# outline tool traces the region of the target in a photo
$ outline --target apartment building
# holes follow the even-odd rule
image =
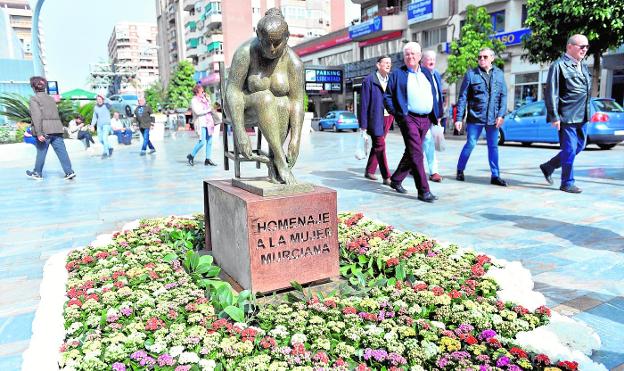
[[[155,0],[157,23],[157,49],[159,73],[162,82],[166,85],[170,78],[171,74],[177,65],[179,61],[186,59],[186,49],[184,32],[185,16],[185,12],[183,8],[186,1],[182,0]]]
[[[8,23],[14,32],[21,44],[24,55],[24,59],[28,60],[32,60],[32,25],[33,11],[28,0],[6,0],[0,2],[0,7],[8,19]],[[45,72],[47,72],[47,65],[45,49],[45,36],[43,30],[42,21],[40,17],[39,26],[39,34],[41,58],[41,62]]]
[[[325,91],[308,93],[314,96],[314,102],[321,105],[318,114],[323,114],[333,105],[343,108],[349,106],[357,107],[359,90],[364,77],[374,70],[377,56],[388,54],[393,58],[394,66],[402,65],[402,46],[409,41],[418,41],[424,49],[437,51],[437,69],[442,73],[446,72],[451,40],[458,39],[468,5],[481,6],[486,8],[491,17],[495,37],[505,43],[506,49],[499,57],[505,61],[504,71],[508,90],[508,107],[512,109],[530,100],[543,99],[548,65],[532,64],[522,58],[526,52],[521,45],[523,36],[531,32],[525,25],[527,15],[526,0],[351,0],[361,6],[361,18],[359,23],[316,39],[299,44],[294,48],[307,66],[341,67],[344,71],[344,94],[335,94]],[[622,100],[624,68],[621,53],[618,57],[606,56],[604,60],[611,61],[601,75],[601,95]],[[445,83],[444,90],[447,106],[455,101],[459,84],[449,85]],[[590,57],[588,62],[591,66],[594,62]]]
[[[111,94],[127,91],[143,91],[159,79],[157,33],[157,26],[153,23],[141,23],[119,22],[114,27],[108,42],[108,53],[112,66],[112,71],[118,73],[112,81]]]

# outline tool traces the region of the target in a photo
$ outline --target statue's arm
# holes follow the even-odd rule
[[[243,90],[250,64],[250,42],[247,42],[238,48],[234,54],[231,65],[226,88],[226,109],[232,123],[234,132],[240,151],[245,157],[250,157],[252,154],[248,136],[245,131],[244,122],[245,96]]]
[[[303,105],[304,101],[304,68],[303,64],[295,52],[288,48],[290,59],[288,71],[290,91],[289,93],[290,107],[290,116],[289,120],[290,126],[290,142],[288,148],[287,159],[290,167],[293,167],[297,159],[299,151],[301,135],[304,117],[304,109]]]

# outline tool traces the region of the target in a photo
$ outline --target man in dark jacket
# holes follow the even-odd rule
[[[467,71],[461,86],[457,106],[457,117],[455,127],[457,131],[461,131],[462,119],[467,110],[466,129],[467,141],[460,155],[458,162],[456,180],[464,181],[464,169],[482,131],[485,127],[488,149],[488,157],[491,174],[491,185],[507,186],[507,182],[500,178],[498,159],[498,141],[499,129],[503,124],[503,118],[507,110],[507,91],[503,71],[491,64],[496,57],[490,48],[483,48],[478,54],[478,67]]]
[[[364,176],[369,179],[373,180],[377,180],[375,174],[378,164],[383,180],[383,184],[390,185],[390,174],[387,162],[385,147],[385,139],[392,121],[392,116],[388,114],[384,108],[383,97],[387,84],[392,61],[389,56],[385,55],[378,58],[376,65],[377,71],[367,76],[362,83],[360,112],[359,113],[359,121],[361,130],[366,131],[371,138],[372,145]]]
[[[153,123],[152,112],[150,106],[146,105],[145,99],[141,96],[138,100],[138,105],[135,110],[135,118],[138,124],[144,140],[142,146],[140,153],[141,156],[145,156],[148,145],[150,149],[150,154],[156,152],[154,147],[150,140],[149,135]]]
[[[434,88],[432,74],[426,69],[420,67],[419,63],[422,55],[420,45],[415,42],[409,42],[403,47],[404,61],[405,65],[393,71],[390,75],[387,88],[384,97],[384,103],[387,109],[394,117],[401,131],[406,148],[402,158],[396,170],[392,176],[390,186],[398,192],[403,193],[407,192],[401,183],[407,176],[411,172],[415,180],[419,200],[430,203],[438,198],[430,192],[423,161],[423,150],[422,143],[432,123],[436,121],[434,110],[437,100]]]
[[[575,156],[583,150],[586,144],[587,132],[587,122],[590,116],[590,106],[592,78],[587,67],[583,60],[589,48],[588,39],[583,35],[578,34],[569,38],[566,47],[566,53],[550,66],[546,86],[545,100],[547,111],[547,120],[558,129],[561,151],[549,161],[539,166],[547,182],[553,185],[552,174],[556,168],[562,167],[561,183],[560,190],[571,193],[582,193],[581,189],[574,184],[573,167]]]
[[[64,129],[59,114],[56,103],[53,98],[48,95],[46,91],[47,87],[47,81],[44,77],[35,76],[30,79],[30,84],[36,94],[30,98],[29,110],[31,115],[32,131],[32,135],[37,138],[36,146],[37,152],[34,171],[26,171],[27,175],[36,180],[42,180],[42,172],[49,146],[52,146],[58,158],[65,173],[65,180],[73,179],[76,175],[72,168],[70,160],[64,143],[63,136]]]

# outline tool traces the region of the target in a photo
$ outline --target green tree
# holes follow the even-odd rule
[[[470,4],[466,9],[466,15],[465,22],[461,30],[459,39],[451,42],[451,54],[448,59],[448,66],[445,76],[446,81],[450,84],[460,81],[468,70],[477,66],[477,57],[480,50],[486,47],[491,48],[498,56],[505,48],[504,44],[496,39],[491,39],[489,36],[493,34],[493,28],[490,15],[484,7],[476,7]],[[500,58],[496,58],[494,64],[502,68],[504,63]]]
[[[85,121],[84,121],[86,125],[90,125],[92,120],[94,108],[96,103],[94,102],[90,102],[82,106],[77,109],[77,113],[84,117]]]
[[[0,115],[4,116],[11,121],[16,122],[31,123],[31,117],[29,109],[29,102],[30,98],[19,94],[11,93],[0,94],[0,106],[4,106],[4,110],[0,111]],[[57,105],[60,117],[64,125],[68,124],[75,114],[75,108],[72,102],[68,100],[61,100]]]
[[[146,102],[151,108],[155,112],[160,108],[165,107],[167,93],[164,88],[160,81],[157,81],[150,86],[144,91]]]
[[[185,109],[190,106],[190,102],[193,96],[192,89],[196,83],[193,77],[194,73],[194,66],[188,61],[184,60],[184,61],[179,62],[170,80],[167,90],[167,103],[168,107],[176,109]]]
[[[588,53],[594,57],[592,95],[598,96],[599,90],[599,78],[601,70],[601,56],[608,50],[619,46],[624,43],[624,0],[528,0],[526,25],[531,28],[532,34],[523,40],[523,46],[528,52],[524,57],[533,63],[546,63],[554,61],[564,53],[568,38],[575,34],[583,34],[588,38],[590,46]]]

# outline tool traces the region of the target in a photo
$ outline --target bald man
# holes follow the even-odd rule
[[[547,182],[553,185],[552,174],[556,168],[562,167],[561,183],[560,190],[570,193],[582,193],[581,189],[574,184],[573,165],[575,156],[583,150],[586,144],[587,132],[587,122],[590,117],[590,106],[592,80],[587,66],[583,61],[589,49],[588,39],[584,35],[576,34],[567,39],[566,53],[550,66],[546,86],[545,100],[547,111],[547,119],[559,132],[559,138],[561,151],[546,163],[539,166]]]

